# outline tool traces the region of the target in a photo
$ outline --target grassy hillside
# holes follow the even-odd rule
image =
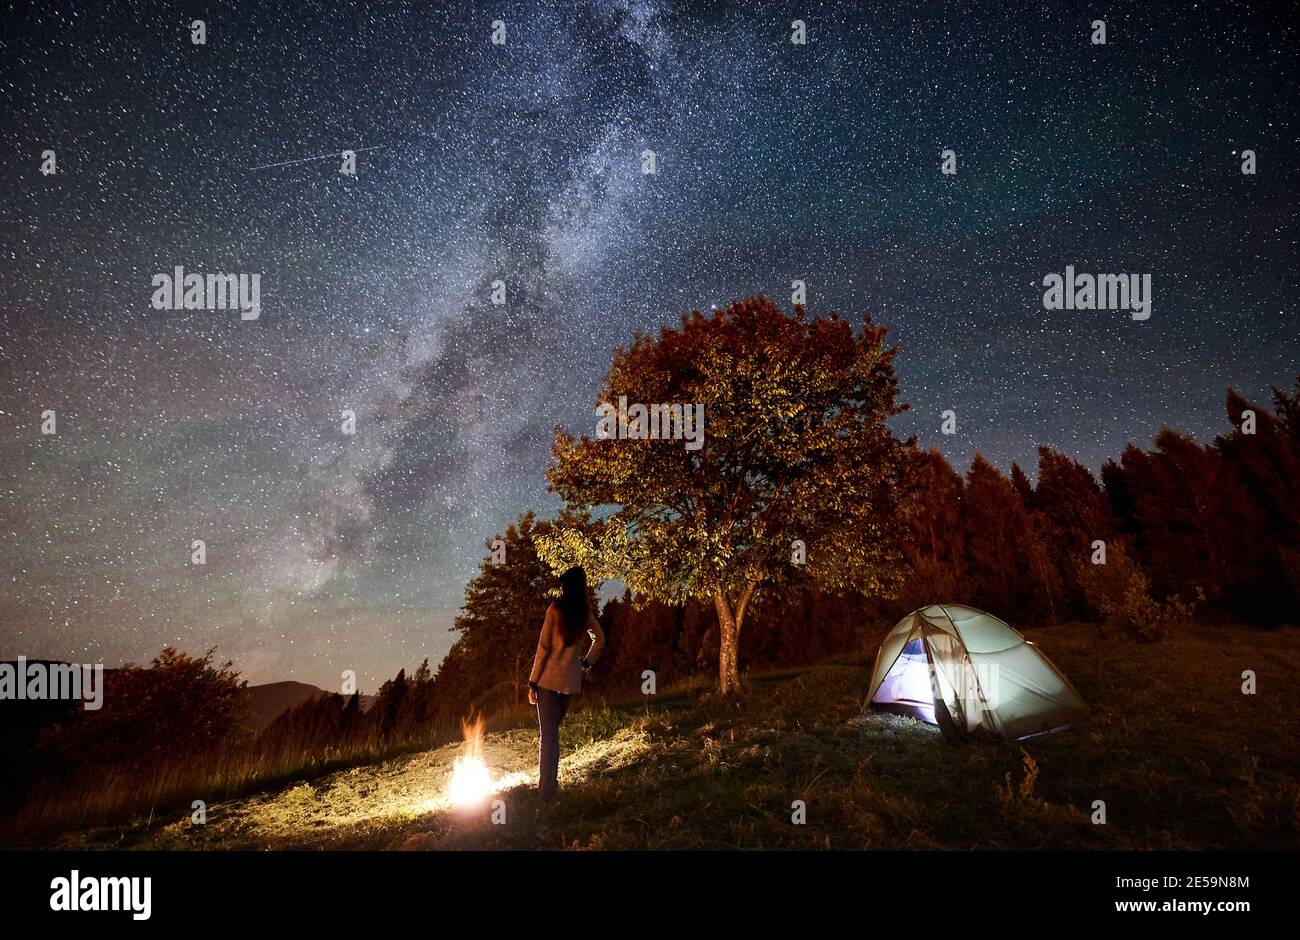
[[[486,743],[486,760],[503,782],[507,824],[490,824],[487,809],[453,810],[442,797],[458,747],[425,751],[210,808],[207,826],[192,827],[186,818],[77,833],[61,840],[61,846],[166,848],[649,849],[1039,849],[1300,847],[1300,709],[1295,709],[1290,686],[1300,671],[1300,629],[1266,633],[1197,627],[1157,644],[1139,644],[1121,636],[1095,640],[1091,627],[1071,624],[1032,635],[1092,704],[1092,715],[1078,728],[1020,743],[948,745],[931,726],[892,716],[858,718],[871,663],[844,662],[749,678],[751,694],[740,708],[685,687],[628,706],[575,712],[565,724],[560,800],[540,806],[534,795],[536,734],[523,713],[499,722]],[[1241,694],[1241,672],[1249,668],[1258,674],[1258,695]],[[807,801],[807,825],[790,822],[793,800]],[[1092,801],[1106,801],[1107,825],[1090,823]]]

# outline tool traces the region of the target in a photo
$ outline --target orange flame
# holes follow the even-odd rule
[[[462,732],[464,739],[464,752],[455,762],[449,789],[449,797],[452,803],[459,806],[470,806],[481,802],[496,789],[492,776],[482,757],[482,748],[486,722],[480,716],[461,721]]]

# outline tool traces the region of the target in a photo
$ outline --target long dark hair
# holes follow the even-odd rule
[[[560,625],[565,647],[571,646],[585,633],[589,615],[586,574],[582,567],[573,567],[564,572],[560,579],[562,595],[557,604],[561,617]]]

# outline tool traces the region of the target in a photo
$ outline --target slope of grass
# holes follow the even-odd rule
[[[500,783],[506,822],[492,823],[490,806],[454,809],[443,798],[458,746],[433,749],[210,807],[206,826],[192,826],[187,818],[73,833],[59,842],[64,847],[211,848],[604,849],[1068,849],[1300,847],[1300,712],[1290,700],[1290,686],[1300,674],[1300,630],[1265,633],[1197,627],[1153,645],[1118,637],[1095,638],[1091,626],[1069,624],[1032,635],[1093,705],[1088,721],[1065,732],[1019,742],[948,745],[930,725],[887,715],[860,715],[871,663],[843,662],[750,677],[750,695],[739,705],[683,688],[628,706],[577,711],[564,724],[560,799],[547,806],[535,800],[536,736],[524,713],[506,717],[519,724],[488,736],[485,757]],[[1255,671],[1259,694],[1243,696],[1241,673]],[[806,803],[806,824],[792,823],[792,802]],[[1106,824],[1091,822],[1096,800],[1105,801]]]

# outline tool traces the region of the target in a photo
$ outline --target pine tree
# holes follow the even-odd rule
[[[553,521],[538,521],[533,512],[526,512],[495,538],[484,543],[487,551],[477,575],[466,585],[465,602],[451,629],[458,634],[432,685],[433,710],[441,722],[451,721],[466,714],[470,708],[488,711],[511,703],[516,691],[526,684],[544,617],[557,585],[556,573],[539,559],[535,539],[559,526],[580,532],[588,523],[583,515],[566,512]],[[595,610],[595,592],[589,593],[589,602]]]
[[[1065,455],[1046,447],[1039,447],[1038,483],[1033,493],[1033,525],[1048,547],[1053,568],[1060,576],[1067,605],[1078,615],[1083,616],[1088,609],[1076,575],[1078,561],[1090,558],[1095,541],[1112,542],[1118,533],[1117,525],[1103,491],[1086,467]]]

